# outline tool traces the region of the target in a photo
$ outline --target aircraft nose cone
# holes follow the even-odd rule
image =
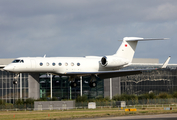
[[[3,69],[3,70],[8,71],[12,71],[13,69],[13,67],[11,66],[5,66]]]

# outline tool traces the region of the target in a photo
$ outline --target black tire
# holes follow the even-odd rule
[[[91,82],[90,81],[89,86],[93,88],[97,86],[97,83],[95,82]]]
[[[71,82],[70,86],[74,88],[77,87],[77,83],[75,82]]]
[[[18,82],[15,80],[13,82],[14,85],[17,85]]]

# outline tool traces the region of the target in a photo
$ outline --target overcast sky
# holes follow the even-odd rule
[[[47,55],[48,57],[63,56],[83,56],[94,55],[101,56],[114,54],[121,44],[120,40],[124,37],[133,37],[156,38],[170,38],[169,40],[155,41],[146,41],[140,42],[139,41],[134,58],[158,58],[162,64],[168,56],[172,56],[170,63],[177,63],[177,0],[0,0],[0,58],[34,57]]]

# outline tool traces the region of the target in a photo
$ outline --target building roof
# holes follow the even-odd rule
[[[0,59],[0,66],[4,65],[8,65],[10,63],[15,59],[12,58],[8,58],[10,59]]]
[[[146,63],[159,64],[159,59],[145,58],[134,58],[132,62],[133,63]]]

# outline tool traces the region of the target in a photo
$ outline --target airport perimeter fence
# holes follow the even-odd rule
[[[141,106],[146,107],[147,105],[147,107],[151,106],[160,107],[167,106],[171,106],[169,105],[177,107],[177,99],[175,98],[170,98],[168,99],[151,99],[135,100],[128,100],[124,101],[126,102],[126,107],[132,106],[136,107],[134,106]],[[98,108],[111,108],[109,107],[113,108],[122,107],[116,103],[118,101],[108,101],[110,102],[106,101],[108,102],[96,102],[97,109]],[[87,108],[88,106],[88,102],[79,102],[81,103],[76,103],[76,107],[79,108]]]
[[[171,98],[167,99],[151,99],[135,100],[129,100],[125,101],[126,103],[126,108],[131,108],[129,107],[137,108],[160,107],[177,107],[177,99],[175,98]],[[27,104],[19,105],[7,104],[5,105],[0,105],[0,111],[12,111],[10,110],[16,111],[23,110],[28,111],[35,110],[34,108],[34,104]],[[104,102],[96,102],[96,108],[119,108],[122,106],[120,106],[115,102],[117,101],[108,101]],[[74,108],[71,109],[87,109],[88,107],[88,103],[90,102],[77,102],[76,101],[75,106]],[[56,108],[55,110],[63,110],[63,108]],[[67,110],[70,109],[69,107],[68,109],[66,105],[64,108],[65,109]],[[51,108],[53,109],[49,108],[49,110],[53,110],[55,109]]]

